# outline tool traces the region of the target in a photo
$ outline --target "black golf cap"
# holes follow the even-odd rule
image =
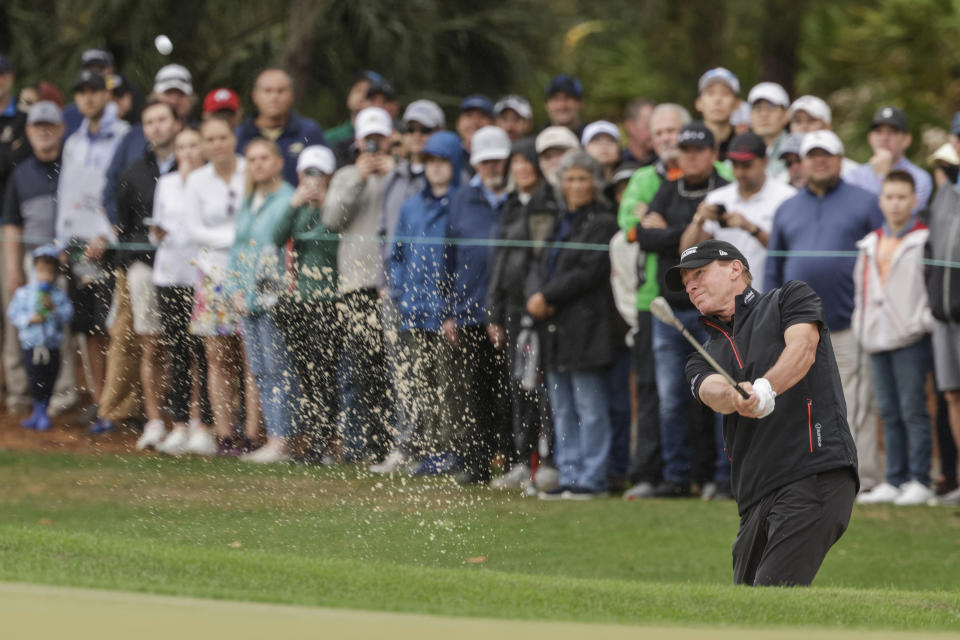
[[[877,110],[871,123],[871,130],[877,127],[884,125],[890,126],[899,131],[904,132],[908,132],[908,122],[905,114],[901,109],[890,106],[886,106]]]
[[[698,121],[689,123],[682,128],[678,136],[677,144],[679,148],[687,147],[694,148],[713,148],[715,144],[714,136],[704,123]]]
[[[743,265],[745,269],[749,269],[748,262],[741,252],[731,243],[715,239],[711,239],[693,246],[682,252],[680,263],[670,268],[665,275],[665,281],[669,289],[679,292],[684,290],[682,279],[682,271],[686,269],[692,269],[704,266],[716,260],[726,261],[739,260]]]
[[[752,161],[753,159],[766,157],[766,145],[762,138],[751,131],[748,131],[743,133],[736,135],[731,142],[727,152],[727,158],[733,161],[744,162]]]
[[[73,83],[72,88],[74,93],[84,87],[88,86],[98,90],[106,90],[106,80],[100,74],[88,69],[84,69],[78,73]]]

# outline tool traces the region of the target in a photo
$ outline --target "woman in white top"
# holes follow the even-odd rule
[[[212,117],[201,125],[201,145],[208,164],[191,173],[186,181],[187,233],[198,249],[195,261],[200,273],[194,292],[194,302],[190,327],[192,333],[202,337],[208,364],[208,383],[220,453],[234,455],[249,451],[259,439],[259,400],[255,382],[247,370],[241,337],[241,318],[232,307],[223,290],[230,251],[235,237],[236,215],[244,198],[246,169],[245,160],[236,154],[237,141],[232,127],[224,119]],[[232,428],[238,421],[240,391],[239,382],[244,381],[246,408],[245,436],[234,436]]]
[[[155,192],[151,226],[151,238],[158,247],[155,255],[152,281],[157,288],[158,310],[162,329],[162,344],[169,357],[169,393],[167,397],[173,419],[173,430],[169,435],[162,421],[150,421],[145,425],[143,434],[136,444],[138,449],[153,447],[161,452],[173,455],[188,453],[211,455],[217,453],[217,442],[209,429],[202,426],[214,423],[207,390],[207,366],[202,341],[189,333],[194,287],[197,282],[197,268],[193,265],[198,250],[187,232],[188,221],[192,213],[187,201],[186,184],[189,174],[204,164],[200,134],[196,128],[187,127],[178,134],[174,142],[177,170],[163,176],[158,180]],[[188,431],[188,421],[194,425],[194,429]]]

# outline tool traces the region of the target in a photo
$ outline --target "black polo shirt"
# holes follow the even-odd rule
[[[814,323],[819,326],[820,338],[814,363],[804,378],[791,388],[779,392],[773,413],[762,419],[747,418],[735,413],[723,416],[724,449],[731,462],[731,486],[741,514],[766,494],[806,476],[842,467],[857,468],[857,455],[846,417],[846,410],[841,381],[824,316],[822,301],[806,283],[792,280],[780,288],[761,294],[749,287],[737,297],[734,316],[728,324],[712,316],[699,319],[711,337],[704,347],[736,381],[752,381],[764,375],[776,362],[785,347],[784,331],[793,324]],[[686,373],[693,394],[699,401],[699,389],[704,379],[715,371],[697,351],[687,360]]]

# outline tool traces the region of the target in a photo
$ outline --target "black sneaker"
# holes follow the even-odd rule
[[[686,498],[691,496],[689,484],[679,484],[668,481],[664,481],[654,488],[653,497],[658,498]]]
[[[539,492],[538,497],[542,500],[553,501],[565,499],[567,495],[570,495],[572,488],[565,485],[559,485],[545,492]]]

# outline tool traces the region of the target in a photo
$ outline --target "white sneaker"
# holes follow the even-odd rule
[[[889,483],[883,482],[872,489],[871,491],[864,493],[857,497],[856,502],[859,504],[871,504],[892,503],[900,496],[901,490]]]
[[[935,497],[935,492],[928,487],[915,480],[912,480],[902,485],[900,494],[892,503],[898,506],[906,506],[925,505],[930,500]]]
[[[519,489],[530,483],[530,471],[528,465],[520,463],[513,466],[509,472],[492,480],[489,486],[494,489]]]
[[[142,433],[135,446],[137,450],[143,450],[151,447],[156,448],[164,440],[167,435],[167,431],[163,420],[149,420],[145,425]]]
[[[287,453],[285,445],[281,442],[269,442],[256,450],[240,456],[239,460],[247,462],[263,464],[285,462],[291,461],[291,456]]]
[[[188,439],[184,446],[184,452],[204,456],[213,456],[217,454],[218,449],[216,437],[209,431],[203,428],[191,428]]]
[[[397,449],[393,449],[382,462],[369,467],[369,471],[379,474],[406,473],[411,465],[410,461],[404,453]]]
[[[174,457],[182,455],[186,452],[186,444],[189,438],[190,433],[187,427],[183,426],[178,426],[173,428],[167,437],[159,444],[155,447],[157,451]]]
[[[623,494],[623,499],[627,501],[632,501],[650,498],[654,497],[654,484],[644,481],[638,483]]]
[[[960,504],[960,487],[948,493],[938,497],[934,499],[936,504],[940,504],[953,505]]]
[[[539,466],[535,474],[534,482],[537,488],[541,492],[546,492],[558,486],[559,482],[559,473],[557,469],[551,466],[543,465]]]

